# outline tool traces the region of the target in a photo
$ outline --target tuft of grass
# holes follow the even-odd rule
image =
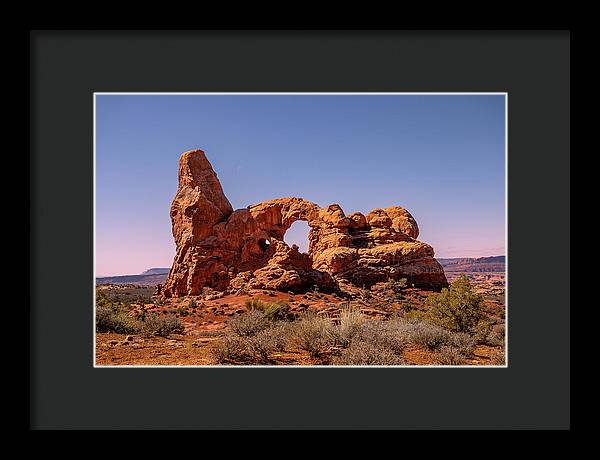
[[[366,319],[358,307],[349,304],[341,310],[340,315],[339,324],[332,328],[332,334],[334,337],[335,344],[344,347],[349,346],[352,339],[359,329],[361,325],[365,323]]]

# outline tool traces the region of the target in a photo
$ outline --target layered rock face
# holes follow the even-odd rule
[[[373,210],[367,215],[356,213],[346,216],[339,205],[333,204],[323,208],[311,202],[295,197],[281,198],[249,206],[245,209],[234,210],[224,194],[216,174],[202,150],[191,150],[181,156],[179,168],[179,186],[170,211],[177,252],[163,291],[166,297],[200,294],[205,286],[218,290],[251,288],[260,288],[278,290],[294,290],[317,286],[324,290],[333,290],[347,283],[360,287],[368,287],[374,283],[394,279],[406,278],[414,286],[436,290],[448,285],[442,266],[434,259],[433,247],[416,240],[419,230],[416,222],[408,211],[398,206]],[[304,220],[310,225],[308,254],[301,254],[296,246],[290,247],[283,240],[284,234],[296,220]]]

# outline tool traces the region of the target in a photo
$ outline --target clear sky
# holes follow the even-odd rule
[[[178,157],[185,151],[197,148],[203,149],[218,175],[226,195],[235,209],[278,197],[299,196],[323,206],[338,202],[347,214],[357,211],[367,214],[373,208],[399,205],[408,209],[418,222],[421,232],[418,239],[432,245],[437,257],[475,257],[505,254],[505,134],[504,95],[447,95],[313,96],[97,95],[96,100],[96,276],[137,274],[151,267],[170,267],[175,251],[169,214],[170,205],[177,188]],[[306,249],[306,225],[297,222],[286,234],[286,241]]]

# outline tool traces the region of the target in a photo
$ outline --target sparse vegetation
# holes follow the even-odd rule
[[[143,292],[129,287],[101,288],[97,291],[96,326],[98,332],[165,337],[184,332],[183,322],[178,317],[190,316],[189,321],[198,325],[191,330],[188,339],[173,341],[144,340],[100,335],[102,353],[125,353],[129,347],[143,350],[150,344],[159,344],[176,355],[178,347],[182,356],[194,363],[247,364],[280,364],[371,365],[481,364],[504,365],[505,326],[502,317],[504,306],[487,295],[485,304],[468,279],[463,277],[452,282],[449,288],[429,295],[425,292],[408,289],[406,279],[380,282],[347,295],[332,298],[310,289],[303,294],[286,293],[285,302],[274,296],[266,297],[270,290],[252,291],[245,294],[252,298],[245,301],[245,310],[234,300],[198,302],[198,298],[165,301],[165,305],[154,296],[153,303],[145,303]],[[163,361],[166,355],[161,354],[154,359]],[[190,347],[181,348],[187,340]]]
[[[183,323],[178,319],[173,316],[162,317],[154,313],[147,313],[145,304],[140,305],[140,311],[135,318],[129,314],[129,304],[111,300],[101,291],[97,289],[96,296],[96,330],[99,332],[113,332],[123,334],[129,334],[142,333],[148,335],[157,335],[165,337],[173,333],[182,333],[184,329]]]

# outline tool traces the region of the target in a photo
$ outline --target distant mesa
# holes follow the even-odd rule
[[[469,272],[478,273],[501,272],[505,272],[506,264],[505,256],[489,256],[491,257],[469,258],[443,258],[437,259],[444,268],[447,273],[454,272]]]
[[[375,209],[367,214],[355,213],[347,216],[337,203],[322,208],[312,202],[296,197],[280,198],[252,205],[234,211],[224,192],[213,168],[202,150],[192,150],[182,154],[179,163],[179,185],[170,209],[173,235],[176,243],[176,254],[162,293],[165,297],[199,295],[206,286],[216,290],[243,289],[299,290],[317,287],[324,290],[332,290],[368,287],[377,282],[406,278],[409,284],[428,289],[438,290],[448,285],[443,268],[434,257],[434,249],[430,246],[417,240],[419,229],[416,221],[407,210],[399,206]],[[284,243],[284,235],[294,222],[299,220],[306,221],[310,228],[308,253],[304,254]]]
[[[102,277],[96,278],[96,284],[100,285],[103,284],[130,284],[142,286],[153,286],[164,283],[170,269],[168,268],[151,268],[146,270],[139,275],[126,275]]]
[[[153,275],[168,274],[170,268],[151,268],[141,273],[141,275]]]

